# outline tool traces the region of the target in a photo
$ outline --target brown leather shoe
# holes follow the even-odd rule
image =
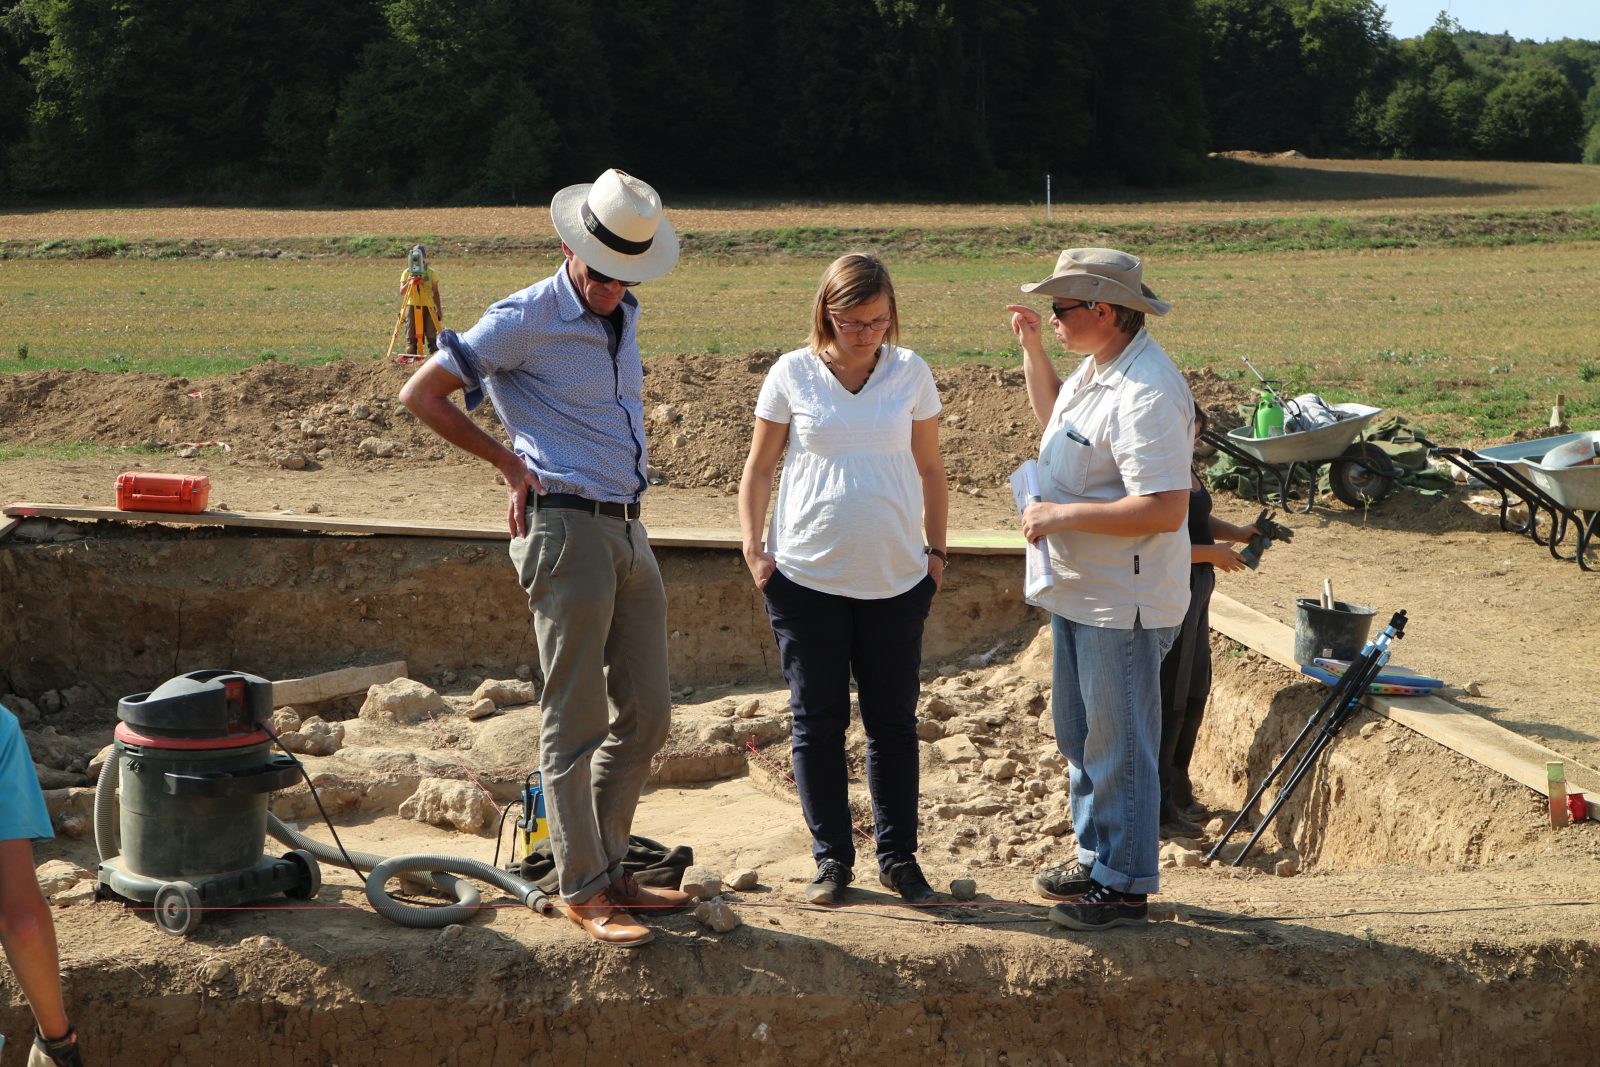
[[[653,941],[654,933],[642,925],[624,908],[617,904],[608,890],[603,889],[586,901],[577,904],[562,899],[558,905],[565,915],[599,941],[621,947],[634,947]]]
[[[610,894],[617,903],[627,908],[642,911],[648,914],[660,914],[684,909],[693,906],[694,900],[688,893],[673,889],[641,886],[631,874],[625,873],[619,881],[612,884]]]

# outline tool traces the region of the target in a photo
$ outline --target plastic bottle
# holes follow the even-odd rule
[[[1284,414],[1282,408],[1270,392],[1262,392],[1255,413],[1255,438],[1264,438],[1280,436],[1284,433]]]

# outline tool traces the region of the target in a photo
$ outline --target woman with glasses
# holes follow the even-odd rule
[[[740,484],[739,509],[745,558],[757,586],[763,592],[791,694],[793,769],[818,868],[804,895],[812,903],[835,903],[854,877],[854,827],[848,802],[845,739],[851,712],[850,681],[854,677],[867,741],[866,763],[881,883],[916,905],[937,899],[916,861],[919,760],[916,720],[923,625],[946,568],[947,488],[936,428],[941,405],[931,371],[917,354],[899,346],[895,294],[887,269],[874,255],[851,254],[830,264],[815,296],[809,344],[779,357],[759,393],[752,444]],[[771,524],[765,521],[776,466],[788,449]]]

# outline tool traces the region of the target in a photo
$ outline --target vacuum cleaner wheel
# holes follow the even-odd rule
[[[164,883],[158,890],[154,899],[154,917],[157,924],[163,931],[174,936],[185,936],[197,928],[201,920],[201,898],[194,886],[186,881]]]

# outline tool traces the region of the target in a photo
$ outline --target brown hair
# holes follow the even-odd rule
[[[898,315],[894,288],[886,267],[878,257],[869,253],[851,253],[836,259],[824,272],[815,298],[809,344],[814,352],[821,353],[837,337],[831,316],[840,315],[881,295],[888,297],[890,324],[880,343],[893,347],[898,343]]]
[[[1114,311],[1114,326],[1120,331],[1130,336],[1135,335],[1145,327],[1146,312],[1120,305],[1112,304]],[[1149,286],[1141,283],[1141,291],[1144,296],[1151,299],[1159,299]]]

